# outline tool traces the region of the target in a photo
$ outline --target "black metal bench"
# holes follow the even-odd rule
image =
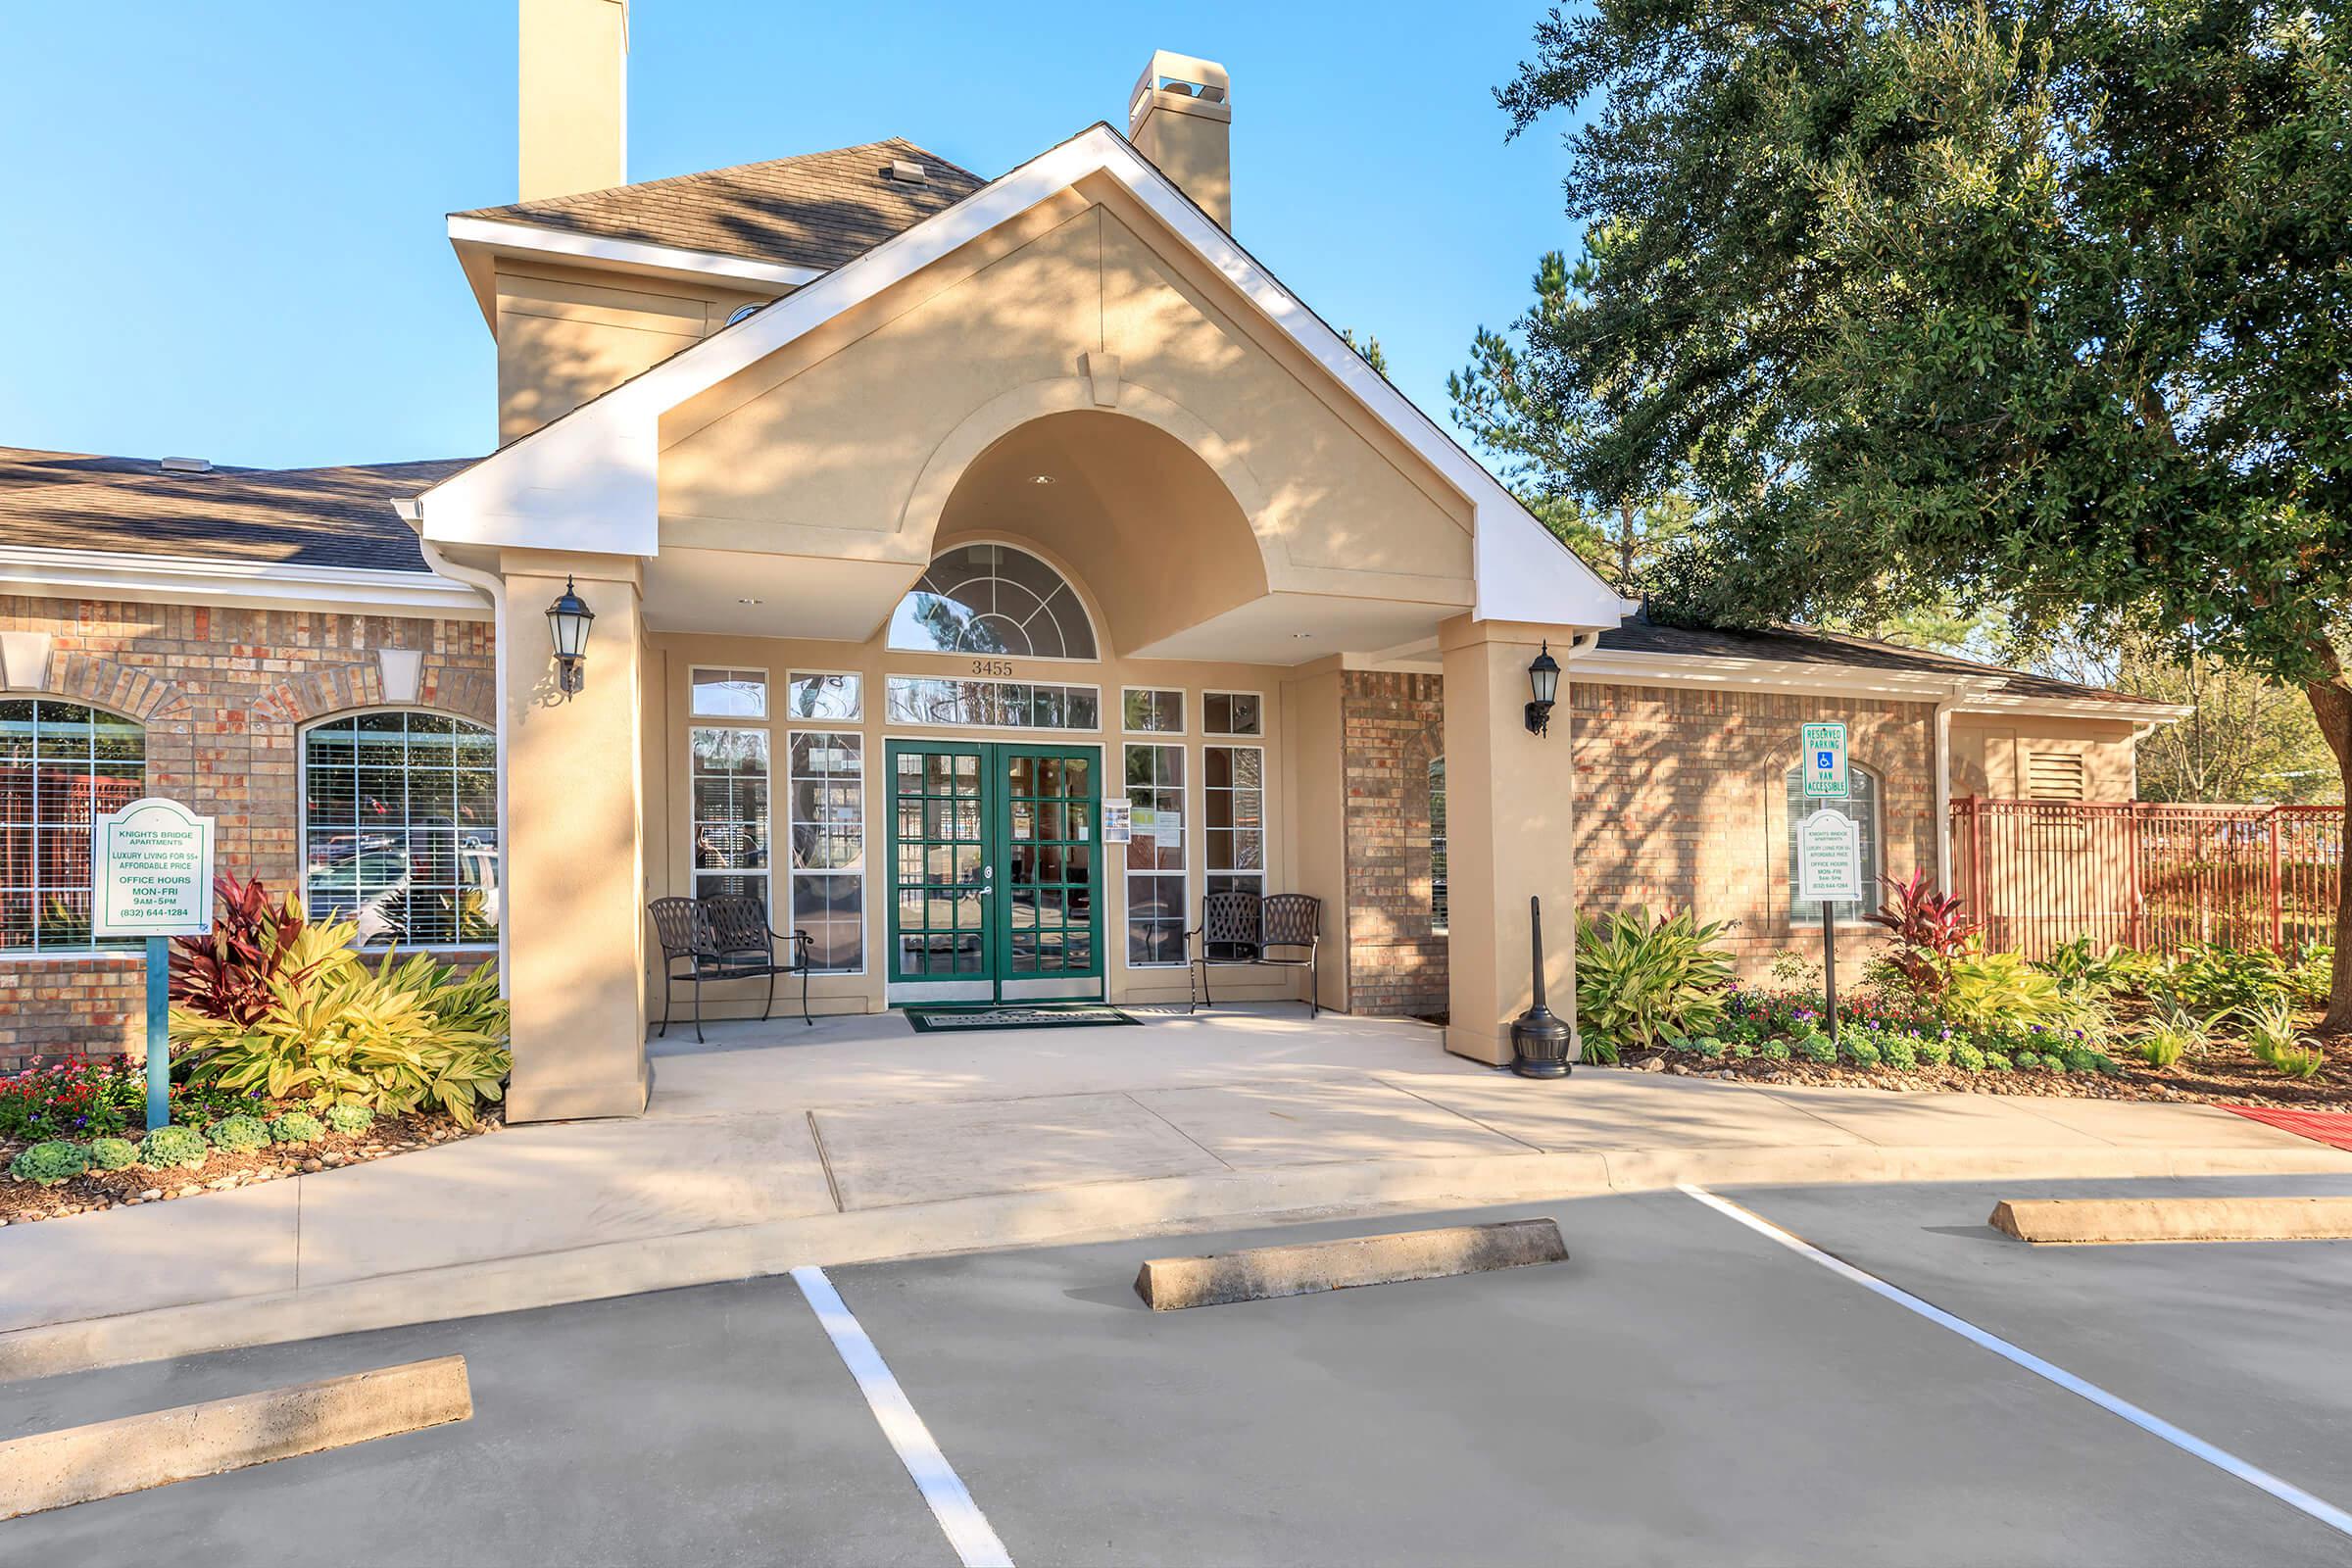
[[[760,900],[745,895],[722,895],[707,898],[667,897],[652,901],[649,907],[663,953],[664,990],[662,1017],[658,1036],[665,1036],[674,985],[680,978],[693,981],[694,1018],[698,1042],[703,1040],[701,1005],[703,983],[767,977],[768,985],[762,1022],[772,1013],[776,975],[800,975],[804,1022],[813,1024],[808,1008],[811,938],[799,929],[787,936],[768,927],[766,909]],[[778,962],[775,943],[788,943],[790,959]]]
[[[1201,1004],[1214,1005],[1206,972],[1212,966],[1301,968],[1307,972],[1310,1018],[1319,1014],[1318,969],[1320,899],[1300,894],[1260,895],[1250,891],[1228,890],[1204,895],[1200,924],[1186,934],[1191,956],[1187,981],[1198,979],[1189,1010]],[[1276,956],[1271,949],[1303,950],[1303,956]]]

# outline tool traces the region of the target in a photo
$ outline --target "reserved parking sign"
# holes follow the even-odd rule
[[[1803,795],[1809,799],[1846,799],[1850,795],[1847,762],[1847,727],[1843,722],[1826,721],[1801,725]]]

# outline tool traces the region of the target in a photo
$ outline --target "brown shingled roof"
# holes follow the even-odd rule
[[[650,243],[825,270],[836,268],[983,187],[984,178],[900,137],[847,148],[755,163],[582,193],[460,213],[456,217],[517,222],[597,237]],[[902,158],[923,166],[928,182],[918,184],[885,177],[891,163]]]
[[[426,570],[414,531],[391,511],[390,500],[413,496],[477,460],[442,460],[278,470],[221,466],[203,473],[165,472],[151,460],[0,447],[0,538],[18,546],[413,571]]]
[[[1866,638],[1792,627],[1752,630],[1668,626],[1638,617],[1600,633],[1596,645],[1603,650],[1705,658],[1730,658],[1967,676],[1994,676],[2003,679],[2002,695],[2051,699],[2084,699],[2138,704],[2164,710],[2168,705],[2135,694],[2069,682],[2025,671]]]

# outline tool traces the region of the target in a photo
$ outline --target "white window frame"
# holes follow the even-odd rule
[[[879,721],[886,726],[901,729],[918,729],[930,733],[957,727],[973,727],[970,719],[958,718],[934,722],[918,718],[899,718],[891,708],[891,682],[901,680],[956,682],[959,684],[1007,686],[1053,686],[1065,691],[1091,691],[1096,697],[1097,722],[1089,726],[1043,727],[1032,725],[978,726],[996,739],[1017,733],[1057,736],[1066,735],[1102,735],[1104,731],[1102,712],[1102,686],[1095,683],[982,676],[929,674],[904,671],[883,674],[883,705]]]
[[[1215,689],[1200,692],[1201,735],[1205,738],[1227,738],[1263,743],[1267,737],[1268,706],[1265,693],[1258,691]],[[1259,729],[1253,733],[1209,729],[1208,724],[1208,700],[1212,697],[1243,697],[1254,699],[1257,704]]]
[[[686,830],[685,895],[699,899],[701,880],[705,875],[767,878],[765,906],[771,926],[778,907],[774,903],[776,859],[776,843],[773,830],[776,814],[775,728],[765,723],[712,721],[687,724],[685,791]],[[696,862],[697,803],[695,797],[695,764],[694,736],[698,730],[734,730],[760,734],[768,745],[767,801],[764,827],[767,850],[767,864],[758,869],[731,870],[700,867]],[[787,753],[787,779],[789,774],[789,757]]]
[[[863,671],[851,669],[819,669],[793,667],[788,669],[784,695],[784,712],[779,716],[782,722],[803,727],[823,727],[837,729],[847,726],[860,726],[865,722],[864,702],[866,676]],[[791,711],[793,683],[807,677],[850,678],[858,682],[858,711],[846,718],[830,719],[812,716],[804,717]]]
[[[1147,737],[1179,741],[1190,734],[1190,694],[1185,688],[1151,685],[1123,685],[1120,689],[1121,721],[1120,734],[1124,737]],[[1139,730],[1126,727],[1126,710],[1128,696],[1138,693],[1156,695],[1173,693],[1178,699],[1178,726],[1172,730]]]
[[[945,549],[937,550],[924,566],[924,576],[941,557],[954,551],[982,545],[1013,550],[1040,562],[1052,571],[1069,591],[1085,619],[1095,654],[1087,659],[1065,655],[1020,654],[994,654],[973,650],[899,647],[890,638],[900,606],[916,590],[911,587],[895,602],[883,629],[883,646],[885,653],[953,658],[1003,658],[1064,664],[1101,664],[1108,646],[1092,607],[1074,575],[1032,544],[997,535],[958,539]]]
[[[710,664],[695,663],[688,667],[686,712],[690,722],[700,721],[729,727],[771,721],[774,708],[774,684],[771,669],[745,664]],[[761,710],[758,715],[705,714],[696,711],[694,702],[697,676],[704,674],[746,674],[755,672],[760,677]]]
[[[141,946],[136,938],[96,939],[69,946],[42,947],[38,940],[41,899],[47,893],[76,890],[46,887],[40,882],[40,841],[50,829],[31,821],[22,824],[31,835],[31,886],[23,891],[30,892],[33,942],[24,947],[0,949],[0,965],[27,962],[119,958],[126,952],[135,956]],[[141,739],[139,787],[131,799],[143,798],[152,781],[151,762],[146,744],[150,738],[146,721],[100,704],[51,692],[0,692],[0,699],[82,708],[136,726]],[[92,860],[89,879],[81,891],[89,892],[95,913],[95,821],[81,830],[89,835]],[[39,789],[37,774],[41,765],[37,728],[34,739],[34,791]],[[96,767],[95,756],[83,758],[84,769]]]
[[[785,731],[786,825],[787,933],[798,928],[797,880],[802,875],[847,878],[856,882],[858,888],[859,962],[856,968],[811,969],[811,975],[864,976],[869,972],[874,934],[870,916],[870,873],[874,860],[871,826],[873,813],[869,738],[853,720],[845,724],[789,726]],[[798,782],[792,763],[794,738],[803,735],[853,736],[858,741],[860,843],[859,869],[851,871],[830,868],[806,870],[792,863],[792,830],[798,825],[794,818],[793,786]],[[770,814],[772,822],[774,798],[771,773]],[[771,845],[771,869],[775,858]]]
[[[1129,928],[1133,915],[1132,886],[1136,880],[1173,878],[1183,883],[1184,893],[1180,902],[1180,918],[1191,903],[1194,830],[1190,781],[1180,780],[1176,790],[1186,825],[1177,837],[1183,862],[1172,871],[1158,867],[1141,871],[1122,864],[1119,939],[1123,966],[1134,971],[1187,969],[1191,961],[1180,941],[1180,958],[1169,962],[1139,962],[1130,957]],[[1203,759],[1181,739],[1156,732],[1145,732],[1132,738],[1123,738],[1120,747],[1122,767],[1119,788],[1123,796],[1131,789],[1126,776],[1127,754],[1130,749],[1165,749],[1178,753],[1184,772],[1204,771]]]
[[[309,787],[309,739],[318,729],[377,713],[416,713],[466,724],[492,737],[491,765],[493,813],[491,831],[497,839],[497,872],[499,880],[499,932],[486,940],[397,944],[399,952],[476,953],[503,951],[502,941],[512,909],[509,892],[511,881],[504,820],[497,804],[503,799],[503,749],[497,746],[498,728],[467,715],[415,704],[390,704],[337,710],[304,722],[297,731],[296,813],[298,871],[294,879],[309,911],[310,906],[309,851],[312,828]],[[388,952],[392,949],[362,949],[366,952]]]
[[[1197,841],[1201,845],[1200,885],[1203,894],[1217,890],[1210,885],[1214,878],[1254,879],[1261,898],[1266,893],[1271,867],[1271,828],[1269,805],[1270,790],[1266,764],[1267,748],[1260,737],[1241,737],[1228,741],[1205,743],[1200,750],[1200,829]],[[1260,865],[1254,869],[1219,869],[1209,864],[1211,836],[1215,830],[1206,812],[1206,803],[1212,789],[1208,779],[1207,752],[1218,749],[1233,751],[1250,750],[1259,753],[1259,804]]]

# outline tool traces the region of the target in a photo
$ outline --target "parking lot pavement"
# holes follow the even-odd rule
[[[1678,1193],[840,1268],[829,1280],[1014,1563],[2315,1563],[2346,1560],[2346,1539],[2248,1485]],[[157,1550],[243,1563],[954,1563],[956,1554],[798,1285],[782,1277],[84,1374],[0,1389],[0,1437],[455,1350],[468,1355],[477,1414],[468,1422],[0,1525],[0,1559],[130,1565]],[[2352,1500],[2352,1472],[2324,1446],[2352,1392],[2328,1317],[2352,1268],[2352,1244],[2042,1251],[1985,1240],[1983,1217],[2016,1183],[1993,1188],[1765,1189],[1728,1195],[1773,1221],[2338,1502]],[[1166,1314],[1145,1310],[1131,1283],[1146,1256],[1540,1213],[1558,1216],[1574,1256],[1562,1264]],[[2343,1190],[2273,1179],[2263,1191]]]

